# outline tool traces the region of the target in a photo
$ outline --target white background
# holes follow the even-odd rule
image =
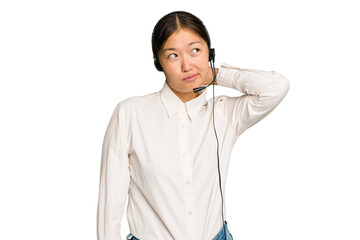
[[[360,210],[359,97],[360,65],[359,8],[354,1],[268,1],[264,0],[228,1],[125,1],[66,0],[60,1],[5,1],[0,2],[0,189],[0,239],[35,239],[39,240],[96,239],[96,214],[102,141],[112,112],[118,102],[132,96],[138,96],[161,90],[165,77],[154,69],[150,42],[152,30],[157,20],[170,11],[179,10],[189,11],[203,20],[211,35],[212,45],[216,50],[216,66],[224,62],[240,67],[277,71],[290,80],[291,88],[283,102],[266,118],[243,134],[233,149],[226,189],[227,222],[234,239],[253,240],[274,239],[279,240],[360,239]],[[239,95],[234,90],[217,87],[216,94]],[[125,214],[122,223],[122,240],[129,233]],[[208,92],[208,98],[212,97],[212,86]]]

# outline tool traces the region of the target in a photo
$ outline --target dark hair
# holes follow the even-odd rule
[[[209,50],[211,45],[210,37],[206,28],[202,21],[197,17],[190,13],[182,11],[176,11],[168,14],[162,17],[157,23],[154,28],[152,35],[152,48],[154,59],[154,63],[156,68],[160,71],[162,71],[162,69],[158,59],[158,53],[161,49],[168,38],[179,28],[185,28],[190,30],[199,35],[207,43]]]

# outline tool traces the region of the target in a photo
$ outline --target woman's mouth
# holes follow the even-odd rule
[[[189,76],[183,79],[183,80],[187,82],[191,82],[195,80],[196,80],[197,76],[197,74],[196,74]]]

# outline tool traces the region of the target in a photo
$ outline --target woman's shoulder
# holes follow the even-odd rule
[[[134,110],[147,108],[151,108],[152,106],[156,106],[160,96],[160,91],[152,93],[140,96],[134,96],[124,99],[117,104],[117,108],[121,108],[121,109],[129,111]]]

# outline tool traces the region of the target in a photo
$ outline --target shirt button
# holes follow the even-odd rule
[[[182,157],[186,157],[187,155],[187,153],[183,153],[182,156]]]
[[[191,182],[192,181],[187,180],[186,183],[187,184],[189,185]]]
[[[179,125],[183,128],[186,126],[183,124]]]
[[[188,215],[191,215],[193,213],[190,211],[188,211]]]

